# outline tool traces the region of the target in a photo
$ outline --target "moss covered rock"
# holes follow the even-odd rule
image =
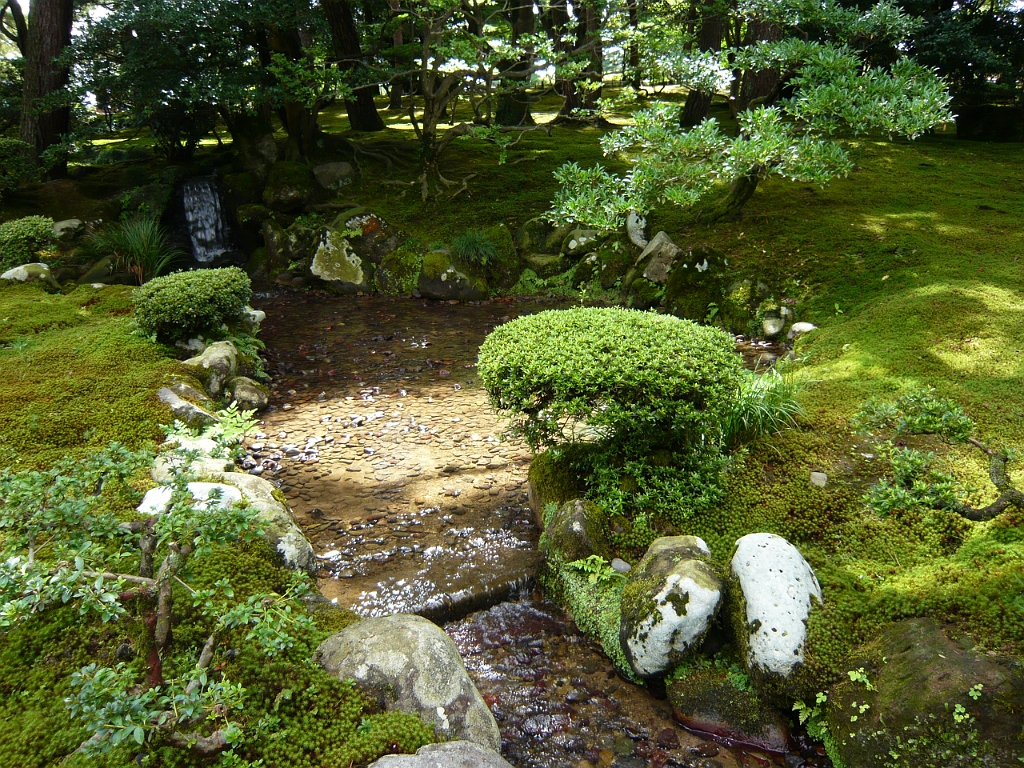
[[[286,212],[296,211],[310,202],[313,196],[316,183],[312,171],[304,163],[289,161],[277,161],[270,168],[266,185],[263,191],[262,198],[264,204],[275,211]]]
[[[384,257],[375,273],[375,282],[377,290],[385,295],[402,296],[409,296],[417,287],[420,274],[423,263],[423,257],[416,245],[411,243],[407,243]]]
[[[323,235],[315,251],[309,268],[312,275],[322,281],[328,289],[338,293],[351,294],[370,291],[373,277],[373,264],[366,261],[353,251],[344,232],[329,229]]]
[[[456,264],[451,254],[446,251],[433,251],[425,255],[418,281],[418,290],[423,297],[434,299],[468,301],[486,299],[488,294],[488,285],[482,277],[471,275],[465,267]]]
[[[968,639],[947,633],[933,619],[921,618],[894,623],[850,660],[851,676],[830,691],[827,708],[827,720],[836,751],[846,765],[859,768],[965,768],[982,765],[1004,768],[1024,763],[1024,674],[1019,663],[976,649]]]
[[[602,512],[596,504],[579,499],[575,499],[566,503],[551,514],[545,514],[544,527],[544,536],[541,543],[541,549],[545,559],[565,563],[586,559],[592,555],[597,555],[605,559],[610,559],[610,551],[602,533]]]
[[[531,270],[542,279],[554,276],[567,270],[571,265],[567,258],[559,253],[525,253],[522,258],[526,268]]]
[[[229,202],[234,207],[258,203],[262,198],[264,184],[253,172],[230,173],[223,176],[223,186]]]
[[[683,255],[677,257],[665,284],[664,304],[667,310],[678,317],[702,322],[708,315],[711,305],[721,306],[728,282],[726,258],[718,252],[707,248],[696,248]]]
[[[681,668],[667,686],[668,697],[676,720],[689,728],[711,734],[735,742],[778,753],[789,751],[789,731],[786,721],[777,709],[763,699],[751,685],[739,668],[707,662],[689,668]]]
[[[574,261],[595,249],[603,241],[608,237],[607,233],[592,229],[573,229],[564,237],[559,251]]]
[[[574,275],[573,283],[575,287],[597,281],[603,290],[610,290],[620,285],[633,264],[634,256],[628,247],[618,241],[603,244],[599,249],[584,256],[577,266]]]
[[[664,295],[664,290],[656,284],[645,278],[641,277],[634,280],[630,287],[628,300],[629,306],[635,309],[645,310],[652,309],[660,304]]]
[[[352,250],[365,260],[375,264],[380,264],[386,256],[395,250],[406,241],[407,236],[380,216],[364,209],[358,208],[339,214],[330,225],[332,229],[348,232]]]
[[[557,451],[547,451],[536,456],[531,463],[528,477],[529,503],[539,527],[544,528],[545,509],[550,505],[560,507],[570,500],[580,498],[586,489],[583,481],[572,468],[570,459],[566,453]]]
[[[506,225],[501,224],[496,226],[485,229],[483,234],[495,245],[496,255],[486,266],[485,272],[489,287],[498,291],[506,291],[514,286],[518,280],[523,270],[523,265],[515,246],[511,232]]]
[[[700,646],[714,619],[722,602],[724,583],[710,563],[711,553],[702,539],[691,536],[661,537],[654,541],[639,564],[631,570],[622,596],[620,636],[624,652],[635,673],[641,677],[651,677],[667,672]]]

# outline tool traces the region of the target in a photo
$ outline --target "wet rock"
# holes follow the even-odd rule
[[[566,503],[545,520],[545,535],[541,549],[546,561],[567,563],[583,559],[595,554],[607,558],[609,552],[601,532],[601,519],[602,513],[599,507],[592,502],[576,499]]]
[[[495,751],[500,750],[501,738],[494,718],[470,678],[453,641],[435,624],[418,616],[400,614],[392,616],[366,619],[339,632],[324,641],[317,650],[317,660],[325,670],[343,680],[352,679],[383,707],[416,714],[435,727],[440,738],[471,741]]]
[[[270,168],[266,185],[263,191],[262,199],[264,204],[275,211],[286,212],[296,211],[311,201],[313,195],[315,180],[312,172],[304,163],[288,161],[277,161]]]
[[[226,381],[238,374],[238,350],[231,341],[218,341],[209,345],[198,355],[184,361],[184,365],[192,368],[197,379],[201,382],[208,393],[212,395],[219,395]]]
[[[1024,674],[1018,661],[973,648],[971,640],[941,626],[931,618],[918,618],[891,624],[870,644],[854,654],[849,666],[864,677],[841,681],[829,694],[826,716],[840,755],[847,765],[868,768],[881,768],[892,764],[892,753],[900,754],[900,765],[963,768],[980,765],[1007,768],[1024,763],[1024,713],[1019,704],[1024,701]]]
[[[56,290],[60,290],[60,286],[54,278],[49,265],[39,262],[17,266],[0,274],[0,281],[26,283],[41,282]]]
[[[722,602],[724,584],[710,564],[710,553],[703,539],[691,536],[661,537],[652,543],[644,557],[630,575],[622,596],[620,628],[620,637],[626,657],[636,674],[642,677],[650,677],[664,673],[681,662],[687,655],[699,647]]]
[[[313,174],[319,184],[326,189],[337,189],[345,185],[353,177],[353,168],[350,163],[342,161],[320,164],[313,168]]]
[[[169,406],[175,419],[184,423],[192,428],[200,428],[217,422],[217,418],[211,412],[185,399],[170,388],[165,387],[158,390],[157,395],[158,399]]]
[[[714,667],[691,670],[684,678],[672,680],[666,688],[675,719],[685,727],[742,744],[774,752],[785,752],[789,747],[789,731],[785,720],[779,711],[761,697],[753,687],[739,680],[725,668]]]
[[[743,613],[739,618],[745,628],[738,640],[741,644],[749,673],[756,678],[787,678],[804,662],[804,648],[807,632],[807,620],[814,605],[822,603],[822,592],[813,570],[796,548],[782,537],[766,533],[753,533],[738,539],[731,563],[731,573],[737,579],[742,596],[739,606]]]
[[[345,232],[331,229],[326,231],[315,251],[310,268],[312,275],[323,281],[329,289],[337,293],[348,294],[370,291],[373,266],[367,263],[353,250]]]
[[[238,404],[239,409],[257,411],[265,409],[269,403],[269,392],[267,388],[247,377],[241,376],[231,379],[228,383],[228,389],[231,394],[231,399]]]
[[[569,232],[563,240],[561,247],[561,252],[570,259],[577,260],[585,254],[594,250],[603,240],[607,238],[607,234],[599,230],[589,229],[574,229]]]
[[[457,265],[451,255],[445,251],[432,251],[425,256],[417,287],[421,295],[426,298],[445,300],[473,301],[487,298],[488,288],[486,281],[482,277],[471,275],[462,265]]]
[[[437,744],[427,745],[419,749],[415,755],[387,755],[372,763],[368,768],[513,768],[510,764],[493,751],[470,741],[452,741]]]

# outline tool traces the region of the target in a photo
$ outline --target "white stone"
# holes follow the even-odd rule
[[[810,472],[810,481],[811,485],[821,488],[826,488],[828,481],[828,474],[821,472]]]
[[[370,765],[369,768],[513,768],[510,764],[494,751],[472,742],[460,740],[427,745],[421,748],[413,755],[386,755]]]
[[[747,654],[748,669],[787,678],[804,660],[804,649],[807,633],[807,621],[814,601],[821,605],[823,600],[821,588],[812,569],[797,549],[782,537],[767,533],[753,533],[738,539],[731,565],[732,574],[738,579],[747,611],[745,617],[749,632]]]
[[[638,247],[642,248],[646,248],[648,244],[645,234],[647,220],[634,211],[632,211],[627,215],[626,226],[628,235],[631,242]]]
[[[195,501],[195,508],[208,511],[215,508],[225,509],[242,500],[242,495],[238,489],[220,483],[198,482],[190,482],[187,486]],[[174,489],[170,486],[160,486],[147,492],[137,509],[140,514],[149,515],[157,515],[166,512]],[[217,490],[221,497],[215,501],[210,498]]]
[[[817,330],[817,326],[809,322],[797,322],[792,325],[788,334],[788,339],[792,340],[797,337],[815,330]]]
[[[764,318],[762,325],[763,334],[767,338],[772,338],[781,333],[785,325],[785,318],[769,316]]]

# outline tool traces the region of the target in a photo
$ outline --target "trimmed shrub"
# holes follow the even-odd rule
[[[134,295],[136,321],[144,331],[166,341],[186,340],[200,334],[207,334],[218,330],[222,324],[236,322],[252,296],[250,280],[243,270],[235,267],[216,269],[205,269],[176,273],[151,280],[136,291]]]
[[[548,311],[517,319],[494,330],[481,346],[478,371],[494,406],[510,415],[512,432],[524,437],[534,450],[582,438],[625,445],[678,448],[721,444],[723,424],[729,419],[741,380],[741,365],[732,337],[722,331],[665,315],[613,308],[579,308],[563,311]]]
[[[12,267],[39,260],[34,252],[52,245],[55,241],[52,219],[42,216],[30,216],[0,224],[0,269],[6,270]]]

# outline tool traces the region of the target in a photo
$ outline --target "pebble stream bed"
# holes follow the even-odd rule
[[[276,291],[255,295],[253,304],[268,313],[261,333],[273,394],[259,437],[251,442],[244,467],[280,486],[322,562],[319,586],[325,596],[365,617],[412,611],[442,624],[457,645],[474,680],[495,715],[502,733],[504,756],[518,768],[639,768],[643,766],[686,766],[694,768],[825,764],[731,747],[700,738],[675,724],[668,702],[624,680],[593,643],[578,632],[569,617],[535,590],[538,532],[527,504],[528,447],[505,438],[475,371],[478,347],[490,329],[515,317],[566,305],[552,300],[523,299],[457,304],[377,297],[344,297]],[[744,351],[749,357],[766,351],[748,344]]]

